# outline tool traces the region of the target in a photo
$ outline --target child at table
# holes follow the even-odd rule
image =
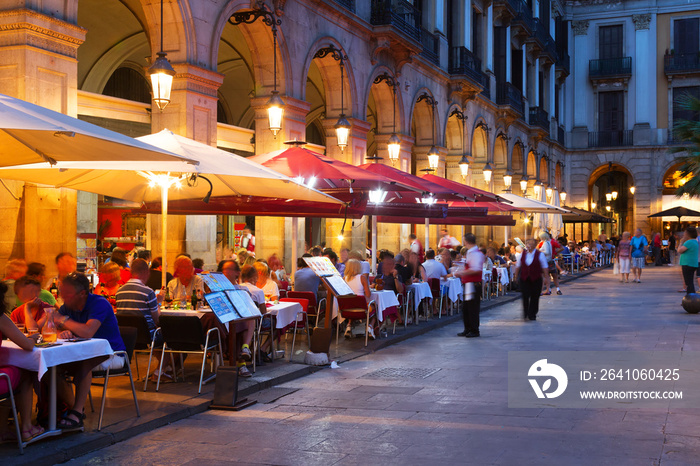
[[[26,442],[44,433],[44,429],[37,425],[31,425],[33,394],[30,373],[15,366],[0,366],[0,372],[9,376],[21,422],[20,430],[22,440]],[[0,282],[0,351],[2,351],[2,340],[4,336],[25,351],[32,351],[39,333],[30,338],[25,336],[13,323],[5,313],[5,307],[4,296],[8,289],[6,284]],[[7,432],[7,410],[3,408],[0,412],[0,442],[16,440],[14,432]],[[9,391],[7,380],[4,376],[0,380],[0,396],[5,396]]]
[[[18,278],[14,285],[16,295],[18,299],[22,304],[11,313],[10,318],[17,325],[23,325],[27,328],[38,329],[43,326],[46,308],[53,307],[39,299],[39,295],[41,288],[41,283],[27,276]]]

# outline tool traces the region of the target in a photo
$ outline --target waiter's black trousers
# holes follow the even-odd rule
[[[524,317],[534,319],[538,312],[540,295],[542,291],[543,279],[539,278],[533,281],[529,280],[520,280],[520,289],[522,296]]]

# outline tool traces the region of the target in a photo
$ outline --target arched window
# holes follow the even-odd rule
[[[142,74],[132,68],[123,66],[114,71],[104,88],[102,94],[133,101],[151,104],[151,90],[148,82]]]

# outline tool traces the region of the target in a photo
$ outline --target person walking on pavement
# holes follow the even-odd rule
[[[630,232],[623,232],[621,241],[616,249],[616,258],[619,268],[620,278],[621,276],[620,282],[629,283],[630,265],[631,260],[630,256],[631,252]]]
[[[542,288],[543,281],[548,273],[548,265],[544,254],[540,251],[536,249],[536,242],[534,238],[530,238],[526,242],[527,249],[517,261],[514,277],[517,282],[518,278],[523,301],[523,318],[535,321],[539,308],[539,299]]]
[[[480,304],[482,287],[481,283],[485,256],[479,249],[476,243],[476,238],[474,234],[469,233],[464,236],[465,245],[467,252],[465,259],[466,263],[466,267],[455,272],[455,276],[459,277],[464,285],[464,299],[462,312],[464,325],[464,331],[457,335],[469,338],[479,337],[480,333],[479,329],[480,323]]]
[[[654,261],[655,266],[662,266],[661,259],[662,244],[660,235],[658,232],[652,235],[652,249]]]
[[[633,282],[641,283],[641,278],[642,270],[645,265],[646,255],[649,245],[646,237],[642,235],[642,231],[639,227],[635,232],[635,234],[631,241],[632,250],[631,254],[632,262],[631,266],[633,275]]]
[[[685,290],[686,294],[695,293],[695,275],[698,268],[698,252],[697,229],[690,225],[685,231],[678,249],[680,256],[680,263],[686,288]]]

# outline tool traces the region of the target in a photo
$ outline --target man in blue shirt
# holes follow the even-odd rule
[[[61,283],[60,294],[64,301],[64,305],[58,310],[58,315],[54,321],[61,331],[60,338],[71,338],[75,337],[90,338],[102,338],[108,341],[113,351],[125,351],[125,346],[119,332],[118,324],[111,305],[103,296],[89,294],[89,282],[85,275],[74,272],[66,276]],[[96,367],[95,359],[81,361],[62,366],[72,375],[75,386],[74,398],[70,389],[60,390],[65,402],[72,408],[60,422],[58,427],[65,431],[82,430],[84,405],[87,396],[90,389],[92,377],[92,370],[121,369],[125,363],[124,358],[119,355],[113,355]]]
[[[318,291],[320,283],[320,279],[313,270],[309,268],[303,258],[306,257],[312,257],[311,254],[306,253],[297,261],[297,270],[294,275],[294,291],[308,291],[313,292],[318,301]]]

